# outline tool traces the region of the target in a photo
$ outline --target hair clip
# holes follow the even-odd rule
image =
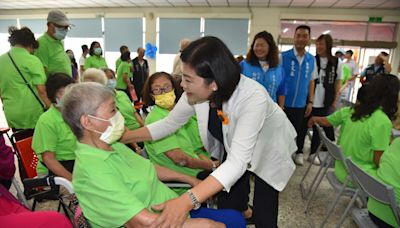
[[[220,119],[221,120],[223,125],[225,125],[229,124],[229,119],[227,115],[220,109],[217,109],[217,114]]]

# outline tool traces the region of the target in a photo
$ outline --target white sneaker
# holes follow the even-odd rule
[[[317,154],[311,154],[308,159],[308,161],[313,163],[315,165],[319,166],[321,163],[319,157],[318,158]]]
[[[296,154],[294,161],[297,165],[302,166],[303,166],[304,162],[304,157],[303,153],[298,153],[300,154]]]

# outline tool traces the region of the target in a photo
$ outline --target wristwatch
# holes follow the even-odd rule
[[[196,197],[190,189],[187,192],[191,201],[193,205],[193,210],[196,210],[200,208],[201,204],[197,199]]]

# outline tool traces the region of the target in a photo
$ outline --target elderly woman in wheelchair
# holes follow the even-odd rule
[[[79,141],[76,150],[76,158],[72,181],[74,189],[83,211],[92,226],[99,227],[150,227],[159,215],[151,207],[178,196],[171,190],[161,182],[175,180],[195,185],[199,182],[196,178],[181,174],[163,167],[153,164],[131,150],[123,144],[118,142],[125,130],[124,119],[115,106],[114,92],[96,83],[87,82],[75,85],[67,89],[62,101],[63,105],[62,110],[63,117]],[[200,209],[197,213],[191,213],[191,217],[185,220],[183,227],[245,227],[244,221],[239,212],[233,211],[224,211],[208,209]],[[205,210],[205,215],[200,211]]]

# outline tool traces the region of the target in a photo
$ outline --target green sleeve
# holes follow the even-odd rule
[[[33,57],[32,62],[29,68],[30,74],[32,77],[32,81],[33,85],[45,85],[46,81],[46,76],[43,65],[42,64],[38,58],[34,56],[31,57]]]
[[[327,117],[328,122],[334,126],[336,126],[335,127],[344,123],[351,113],[351,109],[348,107],[344,107],[346,108],[342,108],[332,114],[328,116]]]
[[[126,74],[124,73],[128,74],[128,78],[131,72],[130,69],[130,64],[125,63],[127,62],[122,62],[120,66],[122,67],[121,71],[121,75]]]
[[[92,59],[93,58],[89,57],[85,60],[84,68],[85,70],[91,68],[92,65],[91,61],[92,63]]]
[[[118,227],[122,226],[141,211],[146,208],[144,204],[129,191],[129,185],[126,185],[120,178],[116,178],[119,174],[106,169],[100,171],[96,167],[96,170],[87,171],[88,178],[85,182],[79,184],[85,186],[80,188],[82,190],[77,195],[79,199],[83,212],[88,219],[97,225],[103,227]]]
[[[32,144],[32,148],[35,152],[37,154],[41,154],[47,151],[56,152],[57,144],[57,133],[55,130],[55,126],[50,123],[44,118],[43,119],[45,112],[40,118],[37,123],[35,127]]]
[[[389,146],[391,136],[391,132],[392,126],[390,122],[391,121],[386,121],[381,118],[375,120],[371,123],[370,130],[371,146],[371,150],[382,151],[386,150]]]

